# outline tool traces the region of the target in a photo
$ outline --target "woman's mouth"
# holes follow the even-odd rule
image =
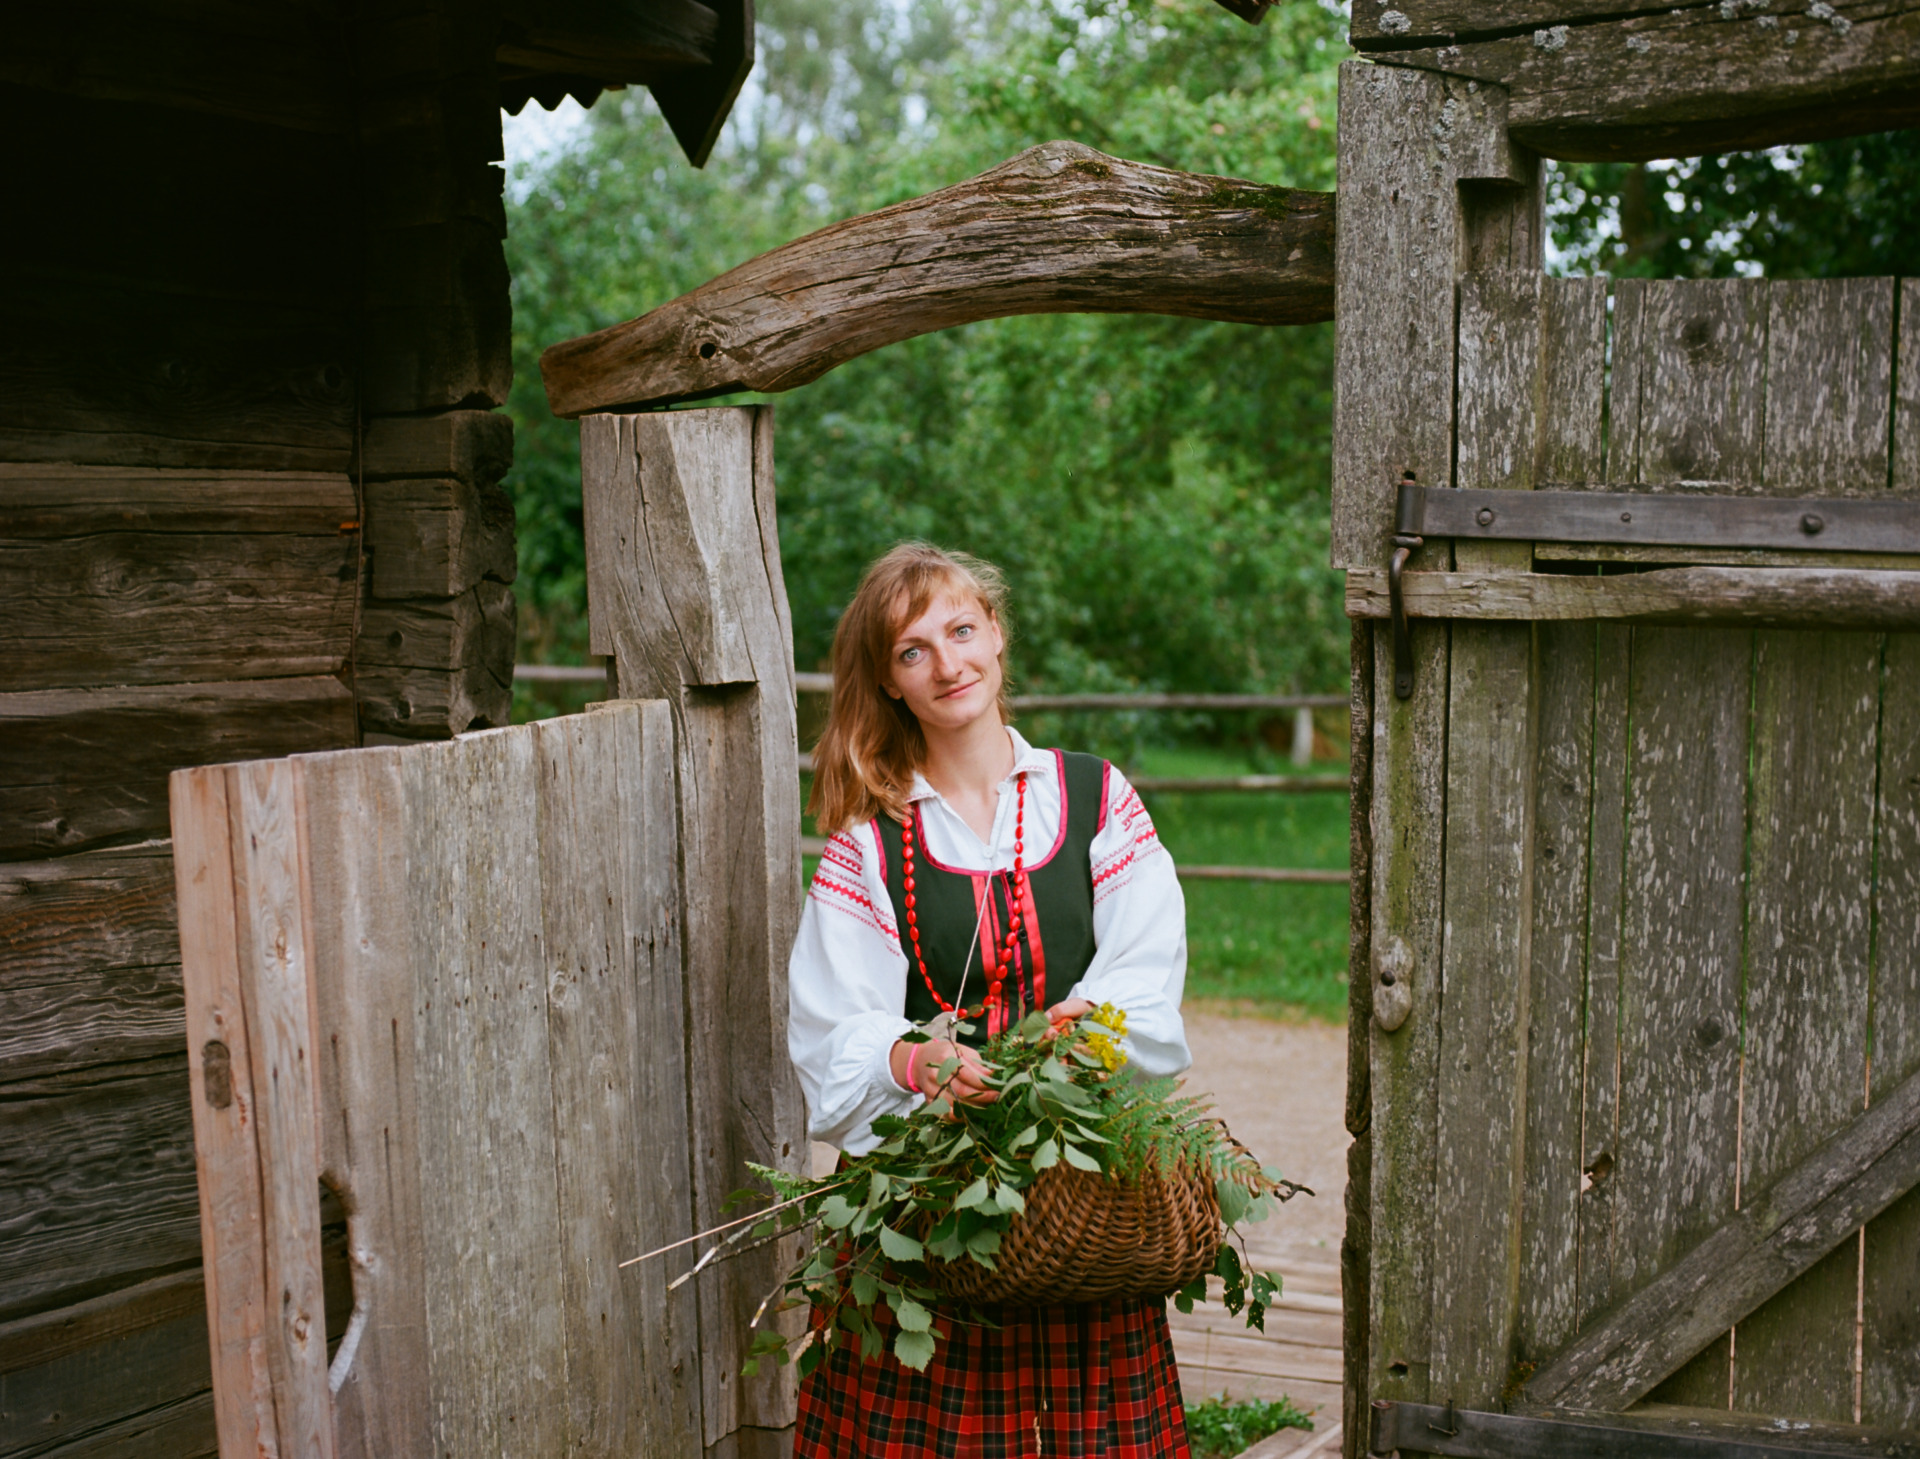
[[[976,680],[940,694],[936,696],[937,700],[947,700],[965,693],[978,686],[981,681]]]

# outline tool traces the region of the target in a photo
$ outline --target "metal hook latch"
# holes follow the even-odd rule
[[[1414,664],[1402,582],[1403,572],[1412,552],[1425,545],[1422,535],[1424,499],[1412,471],[1406,471],[1399,482],[1393,552],[1389,559],[1388,576],[1394,659],[1394,688],[1397,699],[1410,698],[1414,687]]]

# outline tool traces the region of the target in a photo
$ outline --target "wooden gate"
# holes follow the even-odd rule
[[[1335,533],[1355,620],[1356,894],[1351,1222],[1347,1253],[1349,1431],[1374,1448],[1459,1454],[1708,1452],[1735,1439],[1813,1448],[1829,1440],[1901,1453],[1920,1445],[1920,822],[1920,427],[1920,283],[1547,279],[1539,270],[1538,165],[1506,139],[1501,92],[1415,71],[1353,66],[1345,77],[1341,146],[1369,171],[1342,177],[1339,426]],[[1392,558],[1410,631],[1396,659]],[[1378,245],[1350,281],[1349,231]],[[1531,493],[1516,512],[1492,493]]]

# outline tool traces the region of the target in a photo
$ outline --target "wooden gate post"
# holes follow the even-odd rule
[[[619,696],[665,699],[673,712],[677,760],[696,1222],[718,1224],[727,1194],[750,1183],[747,1161],[799,1170],[807,1157],[803,1107],[786,1051],[786,968],[800,905],[798,768],[791,628],[775,529],[771,406],[584,417],[580,425],[592,652],[611,655],[610,681]],[[790,1369],[752,1381],[739,1377],[751,1316],[782,1275],[786,1242],[716,1266],[699,1278],[705,1440],[709,1455],[774,1455],[795,1417]]]

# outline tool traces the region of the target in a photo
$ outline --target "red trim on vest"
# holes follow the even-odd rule
[[[1113,768],[1111,762],[1103,760],[1102,765],[1101,798],[1095,831],[1096,836],[1105,829],[1111,797],[1111,779]]]
[[[1068,790],[1064,772],[1064,753],[1057,749],[1052,752],[1055,757],[1055,773],[1060,792],[1060,813],[1056,840],[1045,856],[1037,861],[1028,860],[1024,862],[1025,869],[1030,872],[1050,863],[1063,847],[1069,820]],[[931,851],[925,834],[923,817],[917,815],[912,819],[920,829],[919,839],[920,849],[916,854],[938,869],[954,874],[969,877],[987,874],[970,869],[951,866],[939,860]]]

